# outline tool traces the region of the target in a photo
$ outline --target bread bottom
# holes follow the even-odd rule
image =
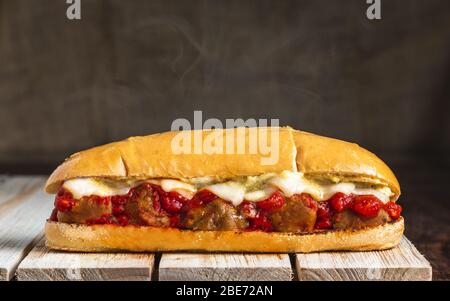
[[[403,233],[404,227],[403,217],[396,221],[381,226],[359,230],[331,231],[316,233],[305,233],[299,234],[275,232],[268,233],[256,231],[248,232],[220,231],[196,231],[168,228],[104,225],[87,225],[47,222],[45,226],[45,232],[47,239],[47,246],[53,249],[71,251],[89,252],[122,251],[142,252],[149,251],[210,251],[233,252],[262,252],[279,253],[298,252],[303,253],[336,250],[358,251],[379,250],[391,248],[399,243]]]
[[[45,228],[48,247],[60,250],[90,252],[123,251],[141,252],[150,251],[210,251],[233,252],[268,252],[272,253],[283,252],[299,252],[303,253],[334,250],[362,251],[387,249],[396,246],[399,242],[402,236],[404,228],[404,222],[401,217],[397,221],[376,227],[361,230],[329,231],[317,233],[304,233],[300,234],[273,232],[269,233],[256,231],[248,232],[220,231],[195,231],[170,228],[104,225],[88,225],[47,222]]]

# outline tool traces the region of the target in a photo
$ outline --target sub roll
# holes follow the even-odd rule
[[[48,246],[53,249],[88,252],[111,251],[186,251],[263,252],[311,252],[331,250],[379,250],[393,247],[399,243],[404,229],[404,222],[401,216],[402,208],[396,202],[400,195],[400,186],[395,176],[386,164],[373,154],[355,144],[283,127],[279,128],[241,128],[171,132],[131,138],[79,152],[66,159],[51,175],[46,184],[46,192],[55,194],[55,207],[46,224],[45,231]],[[188,152],[173,151],[181,134],[191,142],[196,139],[216,141],[213,151],[188,147]],[[272,151],[252,145],[263,136],[277,145]]]

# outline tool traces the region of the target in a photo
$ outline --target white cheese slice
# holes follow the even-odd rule
[[[245,187],[237,182],[228,181],[230,182],[226,182],[212,185],[206,187],[206,189],[210,191],[222,199],[230,201],[233,205],[237,206],[244,200],[245,192]]]
[[[310,194],[317,200],[327,200],[338,192],[348,194],[365,195],[369,194],[374,195],[382,201],[386,203],[392,197],[393,193],[388,187],[375,189],[373,188],[362,188],[358,187],[353,183],[342,183],[327,185],[320,185],[314,182],[307,180],[302,173],[288,171],[284,171],[279,174],[267,174],[249,177],[244,181],[230,181],[206,186],[207,189],[223,199],[232,202],[236,207],[244,200],[257,202],[266,199],[279,188],[287,198],[295,194],[306,193]],[[71,192],[76,199],[90,195],[107,196],[127,194],[130,189],[142,183],[142,181],[130,182],[123,182],[90,178],[79,178],[70,180],[64,182],[63,188]],[[187,198],[192,198],[198,190],[195,183],[171,179],[151,179],[146,181],[160,186],[165,192],[175,191]],[[206,183],[212,179],[206,177],[204,178],[198,178],[200,183]],[[256,186],[256,190],[252,190]]]
[[[256,202],[264,200],[270,197],[276,190],[276,189],[271,187],[267,187],[267,188],[250,192],[245,193],[244,199],[248,201],[251,201]]]
[[[388,187],[376,189],[372,188],[358,188],[355,184],[351,183],[340,183],[338,184],[321,186],[322,194],[321,200],[327,200],[332,197],[335,193],[340,192],[347,194],[362,195],[374,195],[384,203],[387,203],[392,195],[392,192]]]
[[[322,194],[319,185],[311,183],[304,178],[302,173],[296,172],[284,171],[276,176],[270,179],[268,182],[282,191],[285,196],[290,197],[295,194],[306,193],[310,194],[317,199],[321,199]]]
[[[190,199],[196,193],[197,189],[192,185],[181,181],[170,179],[164,179],[160,181],[160,185],[163,190],[167,192],[169,192],[174,191],[179,193],[183,196]]]
[[[353,194],[360,195],[374,195],[384,203],[385,203],[389,202],[391,195],[392,197],[392,193],[389,188],[385,189],[381,189],[363,188],[356,188],[353,192]]]
[[[110,181],[98,180],[91,178],[76,178],[64,182],[63,188],[72,193],[72,194],[75,199],[79,199],[84,196],[95,195],[104,197],[107,196],[119,195],[123,195],[127,194],[132,187],[128,183],[116,182]]]
[[[282,191],[286,195],[284,196],[290,197],[295,194],[303,192],[305,186],[302,180],[302,173],[295,173],[284,171],[282,173],[270,179],[268,182]]]
[[[351,183],[337,183],[339,184],[327,185],[323,185],[319,188],[321,188],[321,199],[323,200],[327,200],[332,197],[335,193],[340,192],[347,194],[353,193],[355,190],[355,184]]]

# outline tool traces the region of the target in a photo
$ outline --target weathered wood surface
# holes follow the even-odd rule
[[[18,280],[151,280],[154,264],[154,254],[95,254],[73,253],[51,251],[46,248],[42,236],[43,226],[53,207],[53,196],[43,193],[44,177],[9,176],[0,176],[0,279],[9,280],[14,276],[18,265],[17,276]],[[407,239],[404,237],[399,247],[391,250],[372,252],[334,252],[310,254],[297,254],[295,260],[298,280],[431,280],[431,267],[428,262]],[[161,259],[158,272],[160,280],[291,280],[293,271],[288,254],[244,254],[234,254],[164,253]]]
[[[428,261],[424,258],[407,238],[403,237],[399,246],[390,250],[367,252],[333,252],[306,254],[296,254],[296,265],[299,281],[317,280],[333,280],[331,281],[343,280],[431,280],[432,274],[432,270]]]
[[[61,252],[49,250],[45,245],[45,239],[42,239],[24,260],[20,264],[17,270],[17,279],[20,281],[69,280],[76,281],[87,280],[91,281],[106,280],[135,280],[150,281],[154,265],[154,254],[112,253],[79,253]]]
[[[15,205],[19,203],[31,193],[35,191],[38,187],[42,187],[44,181],[43,177],[29,176],[12,176],[0,175],[0,213],[7,210]]]
[[[405,205],[406,234],[433,265],[433,280],[450,280],[450,225],[448,219],[450,192],[446,190],[449,168],[450,133],[448,67],[450,51],[450,1],[434,0],[383,1],[383,20],[371,21],[366,19],[364,1],[274,1],[262,5],[259,0],[210,2],[200,1],[144,1],[98,0],[82,1],[82,21],[70,21],[65,18],[67,4],[63,1],[0,0],[0,79],[0,155],[1,170],[19,173],[49,172],[68,155],[79,150],[130,136],[167,130],[175,118],[192,118],[192,109],[202,109],[205,118],[279,118],[281,123],[313,132],[356,142],[380,155],[394,170],[402,186],[401,203]]]
[[[0,280],[9,280],[13,277],[16,267],[37,241],[43,229],[45,221],[50,214],[53,206],[52,197],[43,192],[44,177],[9,177],[0,184]]]
[[[287,281],[292,280],[292,270],[290,260],[288,254],[259,254],[255,255],[251,254],[190,254],[178,253],[176,254],[163,254],[159,266],[159,280],[168,281],[176,280],[185,281],[199,281],[203,280],[208,281]]]

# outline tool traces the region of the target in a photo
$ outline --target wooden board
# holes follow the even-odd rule
[[[43,185],[44,177],[28,176],[16,176],[12,177],[3,175],[0,175],[0,214],[5,211],[19,203],[31,193]]]
[[[10,280],[14,275],[15,270],[19,263],[31,249],[36,242],[43,229],[46,218],[50,215],[53,205],[53,197],[47,194],[43,191],[44,177],[11,177],[0,183],[0,280]]]
[[[30,281],[47,280],[87,280],[91,281],[102,280],[141,280],[150,281],[152,274],[154,263],[154,254],[94,253],[78,253],[60,252],[49,250],[45,245],[45,239],[42,239],[24,260],[20,264],[17,270],[17,279]]]
[[[288,254],[260,254],[256,255],[250,254],[190,254],[178,253],[176,254],[163,254],[159,266],[159,280],[168,281],[178,280],[183,281],[270,281],[288,281],[292,280],[292,270],[290,260]]]
[[[110,253],[94,254],[57,252],[45,247],[42,233],[45,221],[49,216],[53,206],[53,196],[47,194],[43,191],[44,177],[11,176],[0,176],[0,280],[9,280],[16,274],[19,280],[151,280],[155,259],[153,254],[128,254]],[[296,254],[295,259],[296,268],[299,280],[431,280],[431,266],[408,239],[403,238],[399,247],[391,250],[372,252],[333,252],[309,254]],[[275,255],[271,254],[231,254],[167,253],[162,255],[158,272],[160,280],[281,280],[288,281],[292,279],[293,270],[288,254]]]
[[[390,250],[366,252],[333,252],[306,254],[296,254],[296,265],[299,281],[317,280],[423,280],[431,280],[432,276],[432,268],[428,261],[424,258],[407,238],[403,237],[399,246]]]

